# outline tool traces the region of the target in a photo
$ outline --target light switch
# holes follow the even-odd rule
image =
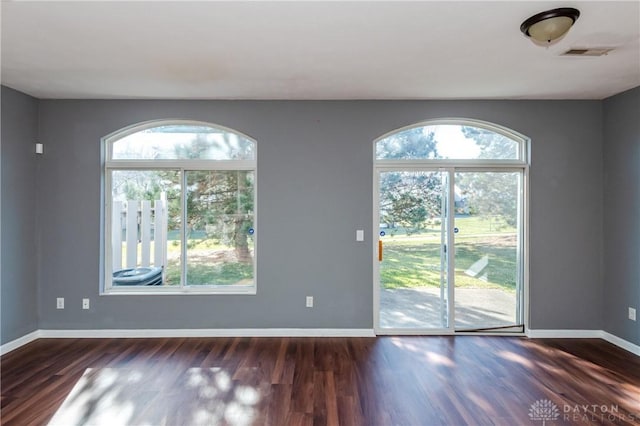
[[[364,241],[364,231],[362,230],[357,230],[356,233],[356,241]]]

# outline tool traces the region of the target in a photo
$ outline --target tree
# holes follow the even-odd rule
[[[465,200],[470,212],[482,215],[499,216],[510,226],[515,226],[517,222],[518,179],[511,172],[480,172],[476,173],[459,173],[456,182],[461,191],[461,195]],[[517,142],[497,133],[480,128],[463,126],[461,130],[466,137],[474,140],[480,148],[479,158],[488,159],[511,159],[516,158],[518,146]]]
[[[204,230],[207,236],[233,246],[237,260],[241,262],[248,262],[252,259],[249,249],[248,232],[253,222],[253,173],[246,171],[189,171],[187,175],[187,212],[188,232],[199,230]]]
[[[241,170],[219,171],[199,170],[187,172],[186,204],[187,230],[189,234],[195,230],[204,230],[207,236],[233,246],[237,261],[247,263],[251,261],[251,254],[249,248],[248,232],[253,223],[254,199],[253,195],[254,179],[253,172]],[[212,141],[203,134],[199,134],[187,144],[182,145],[176,148],[177,158],[206,158],[204,153],[213,147],[217,150],[237,150],[238,146],[232,139],[235,135],[224,132],[222,141]],[[237,153],[228,152],[227,158],[233,158]],[[248,145],[243,149],[249,149]]]
[[[462,126],[461,131],[466,138],[474,140],[480,148],[479,158],[484,159],[513,159],[517,158],[517,152],[519,145],[517,142],[502,135],[489,130],[475,127]]]
[[[389,136],[377,142],[376,147],[376,158],[381,159],[432,159],[437,158],[437,153],[436,144],[433,131],[427,131],[427,127],[414,127]]]
[[[392,227],[402,226],[409,235],[418,232],[425,227],[428,219],[440,216],[442,191],[442,182],[439,172],[387,172],[381,174],[380,185],[380,207],[381,223],[385,223]],[[377,159],[425,159],[437,157],[436,143],[433,132],[427,132],[425,127],[417,127],[390,136],[378,142],[376,148]]]

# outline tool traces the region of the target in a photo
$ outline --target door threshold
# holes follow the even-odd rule
[[[509,332],[509,330],[514,329],[510,332],[524,332],[524,324],[516,324],[514,325],[508,325],[489,327],[472,328],[462,329],[456,329],[456,332],[482,333],[487,332],[489,333],[494,332]]]
[[[376,336],[453,336],[457,335],[466,336],[506,336],[523,337],[527,334],[523,331],[516,331],[512,332],[500,331],[452,331],[446,330],[430,331],[418,330],[414,331],[400,330],[375,330],[374,332]]]

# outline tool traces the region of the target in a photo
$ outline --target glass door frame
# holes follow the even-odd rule
[[[374,160],[373,187],[373,220],[372,237],[373,281],[373,315],[374,331],[376,335],[425,335],[482,334],[515,336],[525,335],[528,329],[529,257],[529,164],[482,163],[473,165],[470,161],[432,160]],[[379,186],[381,172],[433,172],[446,172],[448,189],[446,223],[447,307],[448,316],[447,327],[439,328],[380,328],[380,263],[378,259],[380,221],[379,214],[380,190]],[[524,325],[522,332],[455,331],[455,258],[451,250],[455,250],[455,239],[453,230],[455,226],[455,172],[519,172],[522,177],[518,203],[520,211],[518,212],[519,238],[518,250],[520,251],[518,273],[520,277],[518,297],[516,310],[519,321]]]
[[[518,173],[521,177],[518,182],[517,217],[517,241],[516,248],[517,252],[516,289],[516,325],[504,328],[514,328],[523,325],[523,332],[511,331],[499,331],[464,329],[457,329],[453,326],[455,334],[479,334],[502,335],[526,335],[528,320],[528,244],[529,238],[528,231],[529,227],[528,208],[528,166],[516,167],[466,167],[453,167],[450,177],[455,187],[455,173]],[[455,318],[455,298],[451,303]],[[455,271],[455,253],[452,262]],[[455,234],[453,240],[453,246],[455,251]],[[455,229],[455,214],[452,225]],[[454,278],[454,296],[455,294],[455,276]],[[454,186],[450,190],[455,191]]]

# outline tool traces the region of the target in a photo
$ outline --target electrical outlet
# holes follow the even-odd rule
[[[628,310],[628,318],[631,320],[636,321],[636,309],[629,307]]]
[[[307,296],[306,299],[306,307],[310,308],[313,307],[313,296]]]
[[[56,308],[59,309],[64,309],[64,298],[60,297],[56,299]]]
[[[87,310],[90,309],[90,299],[88,298],[83,298],[82,301],[82,308],[83,310]]]

